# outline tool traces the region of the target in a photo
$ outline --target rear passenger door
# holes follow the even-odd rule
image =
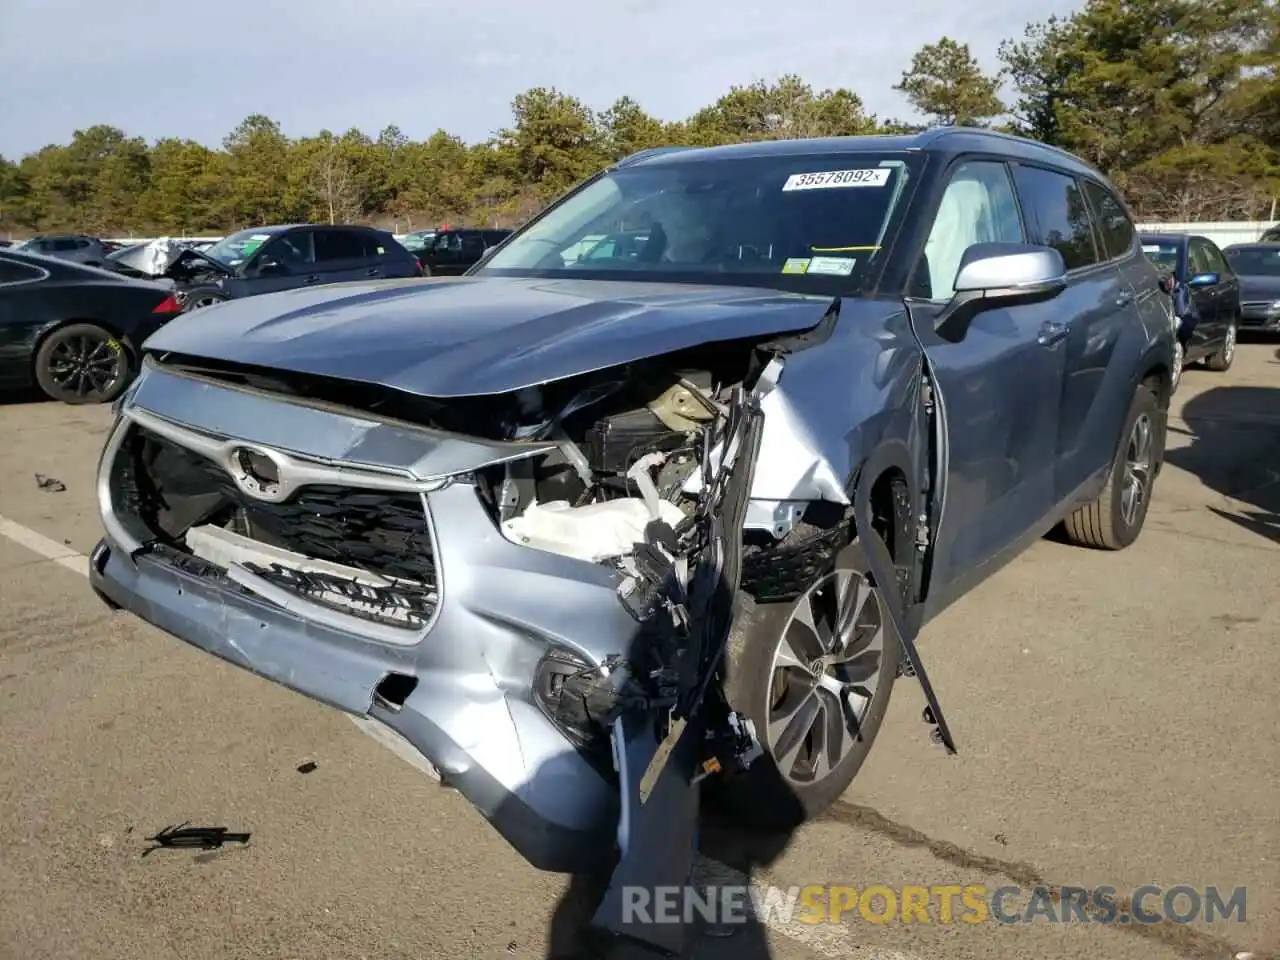
[[[1020,243],[1027,241],[1008,165],[999,159],[961,159],[948,172],[929,235],[911,278],[911,315],[917,336],[926,353],[947,430],[944,508],[937,527],[927,615],[938,612],[1018,551],[1029,537],[1041,534],[1053,508],[1054,462],[1064,354],[1062,347],[1040,343],[1042,333],[1054,319],[1057,301],[1007,306],[978,313],[962,340],[952,343],[937,336],[933,322],[953,295],[956,276],[965,252],[975,244],[993,242]]]
[[[1068,289],[1051,303],[1061,321],[1064,371],[1057,435],[1054,495],[1060,509],[1095,497],[1113,460],[1133,393],[1133,377],[1148,342],[1141,311],[1155,306],[1148,291],[1140,309],[1130,273],[1143,255],[1135,241],[1136,230],[1121,204],[1099,185],[1058,169],[1021,164],[1016,167],[1018,190],[1036,242],[1059,249],[1068,267]]]
[[[371,275],[368,270],[375,265],[367,258],[363,232],[339,228],[320,228],[315,231],[316,270],[319,277],[317,282],[325,284],[368,279]]]

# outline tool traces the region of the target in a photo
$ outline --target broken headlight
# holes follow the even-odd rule
[[[609,670],[593,667],[576,654],[562,648],[552,648],[541,659],[535,672],[533,691],[535,703],[559,730],[597,771],[611,781],[616,775],[613,766],[610,725],[620,705],[620,699],[612,681]]]

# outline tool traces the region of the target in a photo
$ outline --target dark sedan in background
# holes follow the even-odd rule
[[[499,245],[512,233],[508,229],[472,229],[441,229],[415,253],[426,276],[460,276],[481,259],[488,248]]]
[[[54,258],[7,249],[0,251],[0,388],[19,389],[37,386],[49,397],[71,403],[108,402],[118,396],[136,373],[140,344],[182,309],[171,289],[165,285],[128,278],[111,272]]]
[[[109,262],[112,269],[135,276],[152,275],[173,280],[186,310],[207,307],[227,300],[315,285],[376,279],[404,279],[423,275],[415,257],[387,232],[357,225],[278,225],[252,228],[237,232],[200,251],[186,246],[159,274],[150,274],[152,266],[146,262],[149,251],[142,247],[115,255]]]
[[[1246,329],[1272,331],[1280,331],[1280,242],[1273,243],[1239,244],[1229,246],[1224,252],[1232,270],[1239,277],[1241,305],[1241,325]]]
[[[1147,259],[1173,280],[1174,311],[1179,321],[1178,348],[1173,379],[1176,387],[1185,363],[1204,361],[1209,369],[1220,372],[1227,370],[1231,365],[1241,319],[1241,290],[1239,281],[1221,250],[1206,237],[1181,234],[1141,234],[1141,244]]]

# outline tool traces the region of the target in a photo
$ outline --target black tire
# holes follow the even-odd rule
[[[1225,372],[1230,369],[1234,358],[1235,348],[1238,339],[1239,323],[1239,318],[1235,317],[1231,322],[1225,335],[1223,344],[1212,354],[1206,358],[1205,365],[1209,370],[1217,372]]]
[[[1164,437],[1157,432],[1165,429],[1157,398],[1149,386],[1142,384],[1135,391],[1104,488],[1095,501],[1079,508],[1064,521],[1065,534],[1072,543],[1097,549],[1120,550],[1132,544],[1141,532],[1150,503],[1155,478],[1164,446]],[[1130,461],[1141,462],[1143,455],[1141,441],[1136,432],[1139,423],[1145,421],[1148,429],[1145,472],[1140,470],[1137,489],[1141,494],[1131,511],[1126,502],[1126,490]]]
[[[105,403],[114,400],[127,386],[133,375],[133,360],[127,348],[108,330],[93,323],[74,323],[56,329],[41,342],[34,361],[34,374],[39,387],[50,398],[71,404]]]
[[[744,826],[766,830],[789,829],[822,813],[841,796],[855,777],[867,757],[884,717],[900,662],[901,649],[877,587],[871,586],[859,549],[846,546],[798,600],[760,603],[745,595],[725,652],[725,691],[731,707],[750,718],[767,753],[743,772],[713,779],[710,797],[719,810]],[[811,610],[825,605],[820,598],[832,599],[837,592],[831,588],[838,573],[847,575],[851,584],[864,584],[870,591],[861,616],[856,618],[852,644],[865,652],[854,658],[857,675],[875,679],[875,689],[861,688],[872,695],[857,722],[857,737],[844,724],[843,733],[849,738],[847,752],[820,777],[806,781],[802,776],[806,756],[812,758],[817,743],[812,733],[804,738],[796,756],[782,768],[774,751],[785,741],[771,742],[770,715],[791,697],[801,698],[805,673],[796,667],[775,668],[775,657],[794,614],[806,597],[818,597]],[[825,690],[815,694],[831,708],[836,702],[851,703],[847,692],[838,699]],[[799,631],[792,642],[798,648],[812,632]],[[881,629],[878,651],[873,649],[875,629]],[[780,689],[792,691],[780,697]]]
[[[182,313],[189,312],[229,300],[230,298],[220,291],[210,290],[192,290],[184,295],[182,299],[183,306]]]

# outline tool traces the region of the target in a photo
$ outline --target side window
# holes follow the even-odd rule
[[[52,242],[52,249],[56,251],[68,251],[75,250],[78,245],[77,241],[73,238],[58,238]]]
[[[438,236],[435,243],[434,249],[438,251],[443,251],[456,252],[461,250],[461,238],[459,234],[455,233],[446,233]]]
[[[390,256],[396,246],[392,238],[380,233],[376,233],[360,233],[360,242],[364,247],[366,260],[376,260],[380,257]]]
[[[478,258],[482,254],[485,247],[485,243],[482,234],[478,233],[470,233],[462,235],[462,244],[464,253]]]
[[[961,164],[952,175],[946,187],[925,247],[923,260],[917,267],[916,287],[920,295],[933,299],[949,299],[954,293],[954,283],[964,254],[971,245],[990,242],[1023,242],[1024,235],[1013,188],[1005,164],[993,161],[974,161]]]
[[[1206,240],[1203,243],[1203,254],[1209,267],[1209,272],[1216,273],[1225,278],[1233,273],[1218,247],[1210,241]]]
[[[298,267],[313,264],[315,260],[311,239],[313,233],[304,230],[282,236],[268,242],[261,254],[262,260],[274,260],[290,267]]]
[[[1192,238],[1189,243],[1189,277],[1215,272],[1204,241],[1199,238]]]
[[[0,285],[28,282],[41,279],[47,274],[43,271],[28,265],[0,258]]]
[[[315,233],[315,258],[317,263],[322,263],[341,260],[362,260],[366,254],[362,236],[354,232],[345,230],[320,230]]]
[[[1053,247],[1061,253],[1069,271],[1099,263],[1100,258],[1095,246],[1089,213],[1081,190],[1073,177],[1044,169],[1018,165],[1015,170],[1015,178],[1024,209],[1028,214],[1028,223],[1033,233],[1033,242]]]
[[[1093,182],[1084,181],[1084,191],[1089,200],[1096,218],[1103,247],[1108,259],[1116,259],[1124,256],[1131,252],[1136,229],[1121,204],[1111,194]]]

